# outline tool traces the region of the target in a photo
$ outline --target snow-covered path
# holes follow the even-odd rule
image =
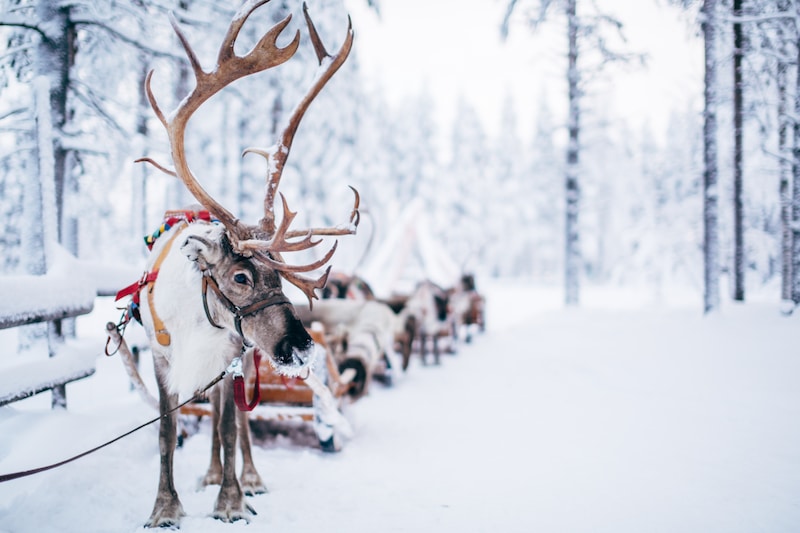
[[[588,309],[564,311],[540,297],[524,314],[511,304],[520,288],[490,291],[489,331],[436,367],[415,364],[388,389],[374,383],[370,395],[345,410],[356,432],[341,454],[326,455],[304,442],[303,434],[266,439],[255,449],[257,464],[271,492],[250,499],[259,514],[249,523],[223,524],[208,517],[217,490],[195,491],[196,480],[205,472],[210,444],[206,423],[176,454],[176,481],[186,512],[182,531],[485,532],[787,532],[800,530],[800,364],[798,319],[778,317],[777,307],[754,304],[726,309],[720,316],[702,318],[696,309]],[[155,429],[149,428],[98,453],[54,471],[0,485],[0,532],[138,532],[150,512],[157,482],[158,461]],[[55,461],[106,440],[153,415],[127,388],[119,360],[101,359],[97,375],[71,387],[68,413],[54,413],[31,402],[0,408],[0,474]]]

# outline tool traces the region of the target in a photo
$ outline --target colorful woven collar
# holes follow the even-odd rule
[[[153,233],[144,237],[144,241],[150,251],[157,239],[177,223],[183,221],[190,223],[200,220],[207,222],[217,222],[217,219],[211,217],[211,214],[206,210],[194,211],[170,210],[165,213],[163,222]]]

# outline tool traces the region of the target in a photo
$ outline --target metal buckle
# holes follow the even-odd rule
[[[243,371],[242,360],[240,356],[235,357],[227,368],[226,371],[227,374],[233,374],[234,377],[243,377]]]

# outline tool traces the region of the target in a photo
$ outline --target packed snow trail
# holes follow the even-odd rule
[[[255,460],[270,492],[248,500],[258,513],[250,523],[223,524],[209,517],[218,488],[195,489],[207,466],[211,447],[207,420],[176,454],[176,482],[186,511],[181,530],[192,532],[271,531],[280,533],[322,531],[379,532],[665,532],[794,532],[800,528],[800,398],[797,318],[780,318],[776,306],[747,304],[704,319],[698,309],[598,309],[562,310],[534,290],[525,299],[533,304],[520,311],[517,303],[524,288],[487,290],[489,330],[438,365],[421,366],[418,356],[390,389],[373,382],[368,395],[344,410],[355,432],[340,454],[322,454],[306,425],[275,437],[256,427]],[[59,470],[0,485],[0,532],[139,532],[150,511],[159,473],[156,429],[151,428]],[[47,395],[0,409],[0,471],[11,471],[56,461],[119,434],[153,414],[129,388],[120,360],[100,358],[97,374],[69,389],[69,412],[49,412]],[[107,314],[97,319],[100,332]]]

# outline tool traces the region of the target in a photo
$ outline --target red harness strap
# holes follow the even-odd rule
[[[133,300],[137,305],[140,299],[140,290],[146,285],[155,281],[159,272],[157,270],[152,272],[146,273],[136,282],[120,290],[116,295],[115,302],[129,295],[133,295]]]
[[[255,349],[253,353],[255,368],[255,378],[252,397],[250,404],[246,401],[244,375],[233,375],[234,395],[234,399],[239,410],[248,412],[253,410],[260,402],[260,387],[259,368],[261,357],[259,350]]]

